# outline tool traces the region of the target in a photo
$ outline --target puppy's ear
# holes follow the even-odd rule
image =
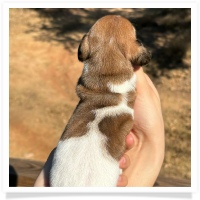
[[[151,59],[151,52],[147,50],[147,49],[142,46],[137,50],[139,50],[138,53],[131,58],[131,62],[133,66],[143,66],[149,63]]]
[[[85,34],[82,39],[79,46],[78,51],[78,57],[79,61],[83,62],[84,61],[88,59],[89,57],[90,52],[88,39],[88,35],[86,34]]]

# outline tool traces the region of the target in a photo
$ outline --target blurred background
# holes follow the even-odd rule
[[[78,101],[75,91],[76,84],[84,65],[77,60],[77,48],[82,37],[99,18],[108,14],[119,14],[129,19],[136,28],[138,37],[152,52],[153,57],[149,65],[145,67],[145,71],[152,79],[160,95],[165,125],[166,145],[166,151],[164,163],[160,173],[165,176],[180,178],[190,179],[191,175],[191,42],[191,9],[165,9],[141,9],[120,9],[62,9],[16,9],[10,9],[10,22],[9,43],[10,47],[9,86],[9,107],[10,137],[9,156],[12,158],[20,158],[41,161],[45,161],[52,149],[56,146],[62,132]]]

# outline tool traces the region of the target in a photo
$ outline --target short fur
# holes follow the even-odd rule
[[[134,72],[134,67],[147,64],[150,60],[151,54],[136,38],[136,33],[135,29],[127,19],[117,15],[108,15],[98,20],[92,27],[88,33],[84,35],[78,49],[78,59],[84,63],[84,68],[81,76],[79,79],[76,90],[80,100],[63,133],[59,142],[54,156],[52,169],[50,175],[50,186],[116,186],[118,177],[121,171],[118,163],[125,150],[125,138],[132,128],[134,115],[133,106],[135,98],[136,76]]]

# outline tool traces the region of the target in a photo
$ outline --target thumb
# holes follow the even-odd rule
[[[136,81],[136,85],[137,93],[140,94],[144,95],[144,94],[148,93],[149,89],[150,89],[149,86],[148,82],[146,78],[146,76],[144,72],[142,67],[140,67],[136,69],[135,72],[137,80]]]
[[[138,95],[139,94],[143,93],[143,94],[145,93],[149,95],[149,93],[153,92],[159,102],[160,102],[160,98],[157,90],[150,78],[149,78],[147,74],[145,74],[142,67],[140,67],[135,71],[137,79],[136,86]]]

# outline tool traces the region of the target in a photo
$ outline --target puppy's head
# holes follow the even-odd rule
[[[142,43],[137,40],[136,35],[136,30],[128,20],[118,15],[108,15],[103,17],[97,21],[86,35],[84,35],[78,49],[78,59],[83,62],[92,58],[101,56],[106,54],[109,57],[114,55],[110,55],[115,53],[116,51],[119,57],[119,55],[124,57],[131,62],[133,66],[139,66],[146,65],[150,61],[151,57],[150,53],[142,44]]]

